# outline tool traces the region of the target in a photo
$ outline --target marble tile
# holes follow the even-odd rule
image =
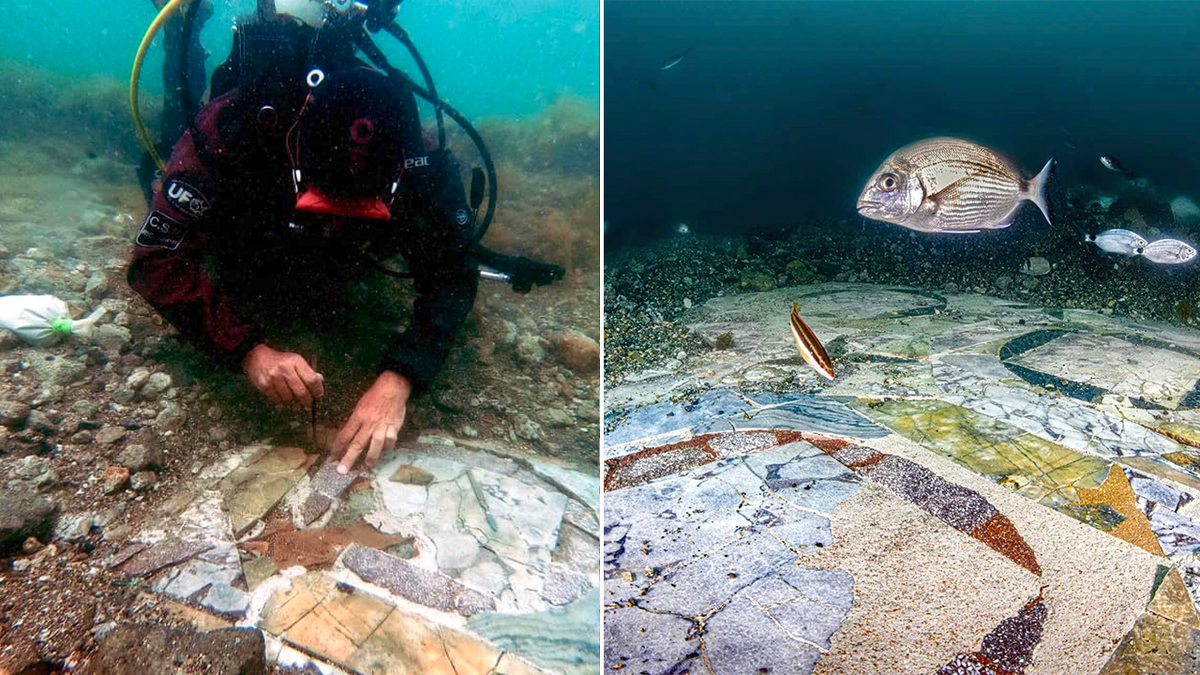
[[[413,602],[447,612],[454,612],[468,616],[495,609],[495,600],[470,588],[439,572],[423,569],[403,559],[369,547],[353,544],[341,555],[340,562],[365,581],[382,587]]]
[[[600,655],[599,588],[592,588],[590,592],[565,607],[555,608],[542,612],[522,614],[481,613],[470,618],[467,625],[471,632],[480,636],[507,651],[518,653],[524,658],[548,671],[568,675],[586,675],[597,672]]]
[[[766,409],[750,411],[748,415],[739,415],[709,421],[694,428],[693,433],[698,434],[736,430],[769,429],[779,429],[810,432],[865,439],[887,436],[890,432],[837,401],[823,397],[807,397],[801,400],[797,400]]]
[[[723,417],[752,408],[752,405],[731,391],[721,389],[703,393],[696,397],[678,402],[662,402],[627,410],[618,408],[606,411],[603,438],[604,447],[619,445],[663,434],[677,430],[687,429],[713,418]]]
[[[1171,350],[1131,343],[1116,337],[1086,333],[1070,333],[1014,358],[1011,362],[1051,375],[1089,384],[1121,395],[1143,399],[1172,407],[1193,389],[1200,376],[1200,359]]]
[[[1145,613],[1139,617],[1130,631],[1122,640],[1109,660],[1101,670],[1099,675],[1143,675],[1147,673],[1158,675],[1190,675],[1200,671],[1200,631],[1151,613]]]
[[[235,535],[239,536],[249,529],[253,522],[261,518],[275,506],[305,475],[306,469],[317,459],[298,448],[277,446],[250,464],[238,467],[222,479],[218,487],[224,498],[224,507],[230,518]]]

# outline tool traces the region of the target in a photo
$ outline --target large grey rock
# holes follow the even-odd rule
[[[31,411],[30,406],[26,403],[15,401],[0,401],[0,425],[12,429],[18,429],[24,424]]]
[[[0,489],[0,556],[5,556],[19,551],[25,539],[32,536],[41,539],[50,531],[52,515],[56,507],[50,499],[27,490],[4,487]]]
[[[154,446],[148,446],[140,444],[129,444],[117,455],[116,460],[119,465],[128,469],[132,473],[140,472],[148,469],[161,467],[163,460],[161,451]]]
[[[261,675],[266,672],[265,644],[262,633],[256,629],[244,628],[227,628],[204,633],[196,631],[158,626],[129,624],[117,626],[105,635],[91,663],[93,675],[174,675],[178,673],[205,673],[209,675]]]

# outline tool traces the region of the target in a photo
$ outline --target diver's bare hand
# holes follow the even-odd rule
[[[407,379],[395,372],[384,371],[358,402],[350,418],[337,436],[331,448],[331,454],[341,460],[338,466],[339,473],[346,474],[365,451],[364,465],[368,468],[373,467],[382,452],[392,450],[405,418],[407,401],[411,393],[411,385]]]
[[[277,351],[264,344],[258,344],[248,353],[243,361],[243,370],[254,386],[270,400],[280,405],[310,406],[315,398],[323,396],[323,376],[312,369],[303,357],[295,353]]]

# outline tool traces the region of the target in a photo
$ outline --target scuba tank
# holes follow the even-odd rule
[[[352,0],[259,0],[253,19],[236,27],[230,57],[212,74],[210,100],[236,87],[255,93],[248,99],[257,102],[256,122],[265,133],[282,135],[295,119],[307,93],[304,78],[316,68],[336,69],[358,62],[358,51],[396,83],[432,104],[437,124],[438,152],[446,147],[444,116],[454,121],[473,142],[485,166],[473,169],[469,193],[470,221],[458,225],[474,228],[463,236],[476,263],[493,268],[482,270],[482,278],[506,282],[519,292],[563,278],[563,267],[491,251],[480,244],[493,218],[497,199],[496,173],[492,158],[481,136],[466,118],[439,97],[432,77],[416,47],[396,19],[401,0],[372,0],[368,3]],[[163,22],[186,3],[180,30],[183,44],[191,43],[204,0],[172,0],[166,3],[144,38],[134,65],[130,93],[134,122],[144,145],[161,170],[164,165],[142,124],[137,106],[137,84],[146,48]],[[398,41],[407,49],[423,76],[424,88],[389,63],[370,35],[383,31]],[[200,104],[186,94],[195,87],[189,80],[188,48],[179,52],[181,86],[175,90],[192,132]],[[408,277],[406,273],[392,271],[373,261],[375,266],[391,276]],[[485,197],[488,202],[480,217]]]

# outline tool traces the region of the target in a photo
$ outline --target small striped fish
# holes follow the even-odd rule
[[[820,374],[831,380],[835,377],[830,359],[821,343],[814,333],[798,314],[798,306],[794,301],[790,319],[792,332],[797,348],[806,362]]]
[[[879,167],[863,190],[857,204],[858,212],[865,217],[902,226],[917,231],[936,233],[973,233],[988,229],[999,229],[1010,226],[1022,203],[1028,199],[1037,205],[1047,220],[1052,221],[1044,191],[1055,161],[1051,159],[1037,176],[1027,180],[1015,164],[994,150],[962,139],[939,137],[919,141],[897,150]]]

